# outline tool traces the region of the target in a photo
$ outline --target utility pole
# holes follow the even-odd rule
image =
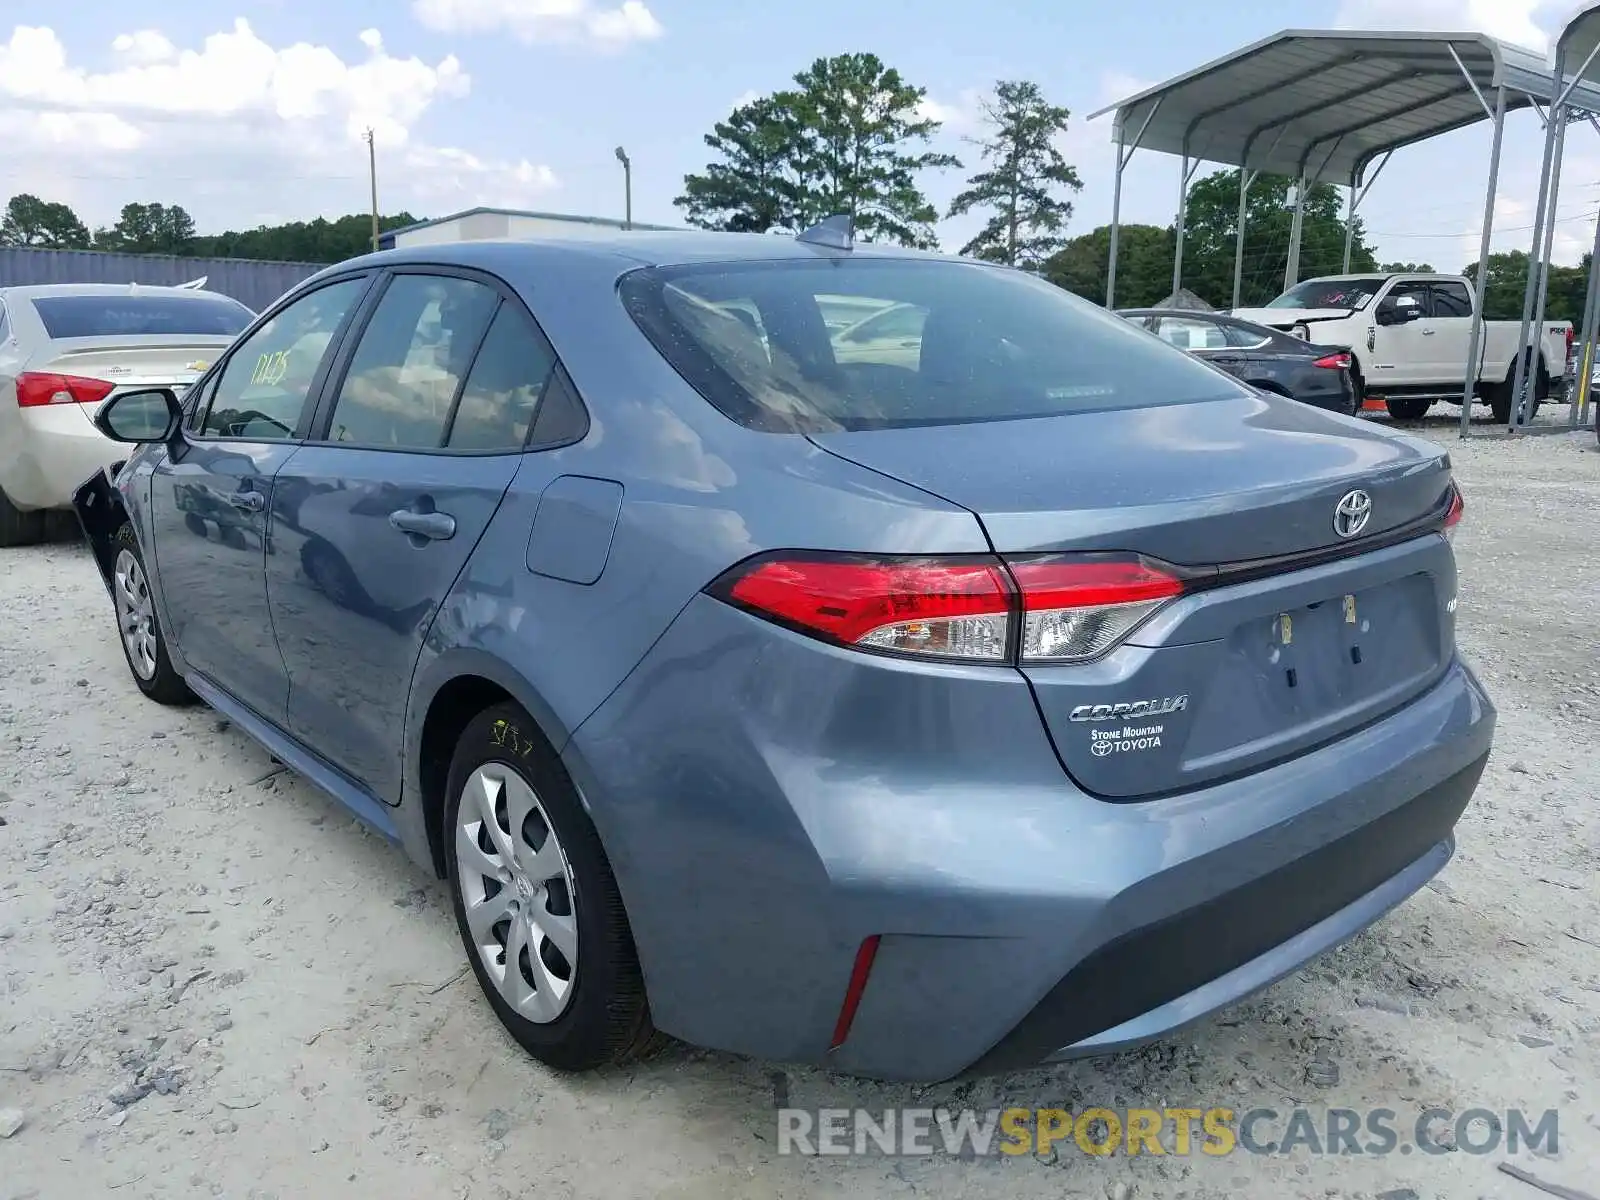
[[[375,155],[375,141],[373,128],[368,127],[363,134],[369,149],[369,175],[371,203],[371,237],[372,249],[375,253],[380,247],[380,227],[376,180]]]
[[[616,146],[614,154],[623,167],[625,186],[625,210],[624,229],[631,229],[631,160],[622,146]]]

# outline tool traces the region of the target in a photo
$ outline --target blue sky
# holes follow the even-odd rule
[[[1003,6],[928,0],[913,6],[810,0],[802,6],[675,0],[236,0],[226,8],[191,0],[152,0],[137,7],[105,0],[11,0],[0,28],[0,137],[13,147],[6,185],[70,201],[91,223],[105,223],[130,199],[183,203],[205,231],[365,208],[365,124],[378,128],[382,206],[435,215],[480,203],[577,213],[621,215],[622,179],[612,148],[622,143],[633,157],[635,219],[677,224],[673,201],[684,175],[707,161],[701,136],[742,97],[779,88],[817,55],[871,49],[921,87],[948,121],[940,142],[970,160],[976,98],[998,78],[1031,78],[1075,115],[1064,147],[1085,180],[1071,232],[1084,232],[1110,216],[1110,125],[1080,119],[1113,100],[1284,27],[1374,26],[1403,18],[1417,28],[1479,29],[1534,44],[1556,27],[1567,5],[1511,0],[1234,0],[1224,6],[1173,0],[1014,0]],[[1364,210],[1382,255],[1457,269],[1475,254],[1489,132],[1481,126],[1396,155]],[[1509,122],[1496,245],[1525,245],[1541,139],[1536,120],[1526,113]],[[1588,245],[1600,174],[1600,135],[1582,126],[1570,140],[1556,258],[1571,261]],[[1176,197],[1176,161],[1140,154],[1126,177],[1124,219],[1167,223]],[[956,172],[926,179],[928,193],[943,205],[963,182]],[[969,222],[942,227],[946,247],[959,247]]]

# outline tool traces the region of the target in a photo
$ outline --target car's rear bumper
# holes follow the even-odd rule
[[[924,1081],[1101,1051],[1154,1038],[1261,987],[1364,927],[1416,889],[1450,857],[1453,827],[1477,780],[1492,741],[1494,707],[1461,662],[1404,709],[1322,748],[1240,779],[1153,801],[1110,804],[1083,794],[1060,769],[1025,681],[1009,670],[920,666],[831,649],[700,597],[692,603],[634,673],[576,734],[564,754],[592,810],[623,890],[657,1024],[685,1040],[771,1059],[811,1061],[870,1076]],[[873,934],[881,939],[857,1015],[843,1046],[829,1047],[859,945]]]
[[[0,482],[13,503],[21,509],[66,509],[72,506],[73,494],[83,481],[127,455],[127,448],[114,443],[97,430],[79,405],[60,404],[23,408],[17,427],[20,434],[15,453],[7,456],[5,476]]]

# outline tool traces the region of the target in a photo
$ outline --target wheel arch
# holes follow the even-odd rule
[[[462,647],[433,660],[419,674],[409,701],[405,745],[405,782],[399,815],[408,852],[418,864],[444,878],[448,845],[443,826],[449,766],[461,734],[473,717],[496,704],[512,701],[528,713],[538,731],[559,758],[571,734],[535,686],[495,656]]]

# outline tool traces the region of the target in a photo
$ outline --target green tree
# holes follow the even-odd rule
[[[87,249],[91,243],[89,230],[70,207],[64,203],[45,201],[34,195],[23,193],[11,197],[0,220],[0,246],[29,246],[54,249]]]
[[[1489,255],[1484,306],[1485,319],[1521,321],[1530,257],[1525,251],[1510,251]],[[1570,320],[1576,326],[1581,323],[1585,301],[1590,257],[1587,253],[1577,267],[1553,265],[1549,268],[1546,313],[1547,320]],[[1463,274],[1476,283],[1479,265],[1475,262],[1463,269]]]
[[[330,220],[320,217],[308,222],[296,222],[191,238],[187,252],[198,256],[229,257],[263,260],[333,263],[370,251],[371,229],[370,213],[354,213]],[[417,223],[418,218],[407,212],[380,216],[380,231],[387,231]]]
[[[1148,225],[1122,225],[1119,236],[1117,300],[1118,307],[1140,307],[1158,304],[1169,295],[1174,244],[1173,229]],[[1103,226],[1067,241],[1063,247],[1044,262],[1041,269],[1043,276],[1053,283],[1097,303],[1105,302],[1111,227]]]
[[[686,176],[683,194],[674,201],[694,226],[740,232],[799,231],[800,197],[807,183],[800,170],[800,141],[799,120],[790,93],[761,98],[736,108],[725,121],[718,122],[703,141],[722,158],[707,165],[703,174]]]
[[[1386,274],[1423,274],[1436,273],[1436,269],[1433,265],[1426,263],[1403,262],[1395,261],[1380,264],[1376,269],[1380,272]]]
[[[941,123],[918,114],[926,90],[912,86],[873,54],[847,54],[818,60],[794,77],[795,86],[739,108],[705,140],[723,159],[685,178],[683,194],[675,202],[695,224],[711,228],[743,230],[799,229],[838,213],[851,214],[860,237],[919,246],[936,245],[933,226],[939,214],[920,189],[918,176],[921,171],[961,165],[954,157],[925,149]]]
[[[818,59],[794,78],[797,86],[794,104],[799,123],[802,171],[811,185],[802,197],[801,218],[808,224],[838,213],[849,213],[862,237],[927,248],[938,246],[933,226],[939,214],[920,189],[916,176],[924,170],[961,167],[955,156],[923,150],[942,123],[918,114],[927,90],[907,84],[896,69],[886,67],[875,54],[859,53]]]
[[[194,220],[181,206],[156,203],[129,203],[122,208],[119,219],[112,228],[99,231],[96,236],[96,248],[129,253],[154,254],[185,254],[195,234]]]
[[[968,187],[952,201],[947,215],[953,218],[981,209],[992,213],[982,230],[960,250],[962,254],[1002,263],[1036,267],[1067,243],[1061,233],[1073,211],[1072,202],[1056,193],[1082,190],[1078,174],[1057,149],[1054,139],[1066,131],[1070,110],[1049,104],[1037,84],[1026,81],[999,81],[983,106],[985,121],[993,131],[987,139],[972,139],[988,167],[969,178]]]
[[[1232,303],[1235,238],[1238,228],[1239,171],[1229,170],[1211,174],[1193,183],[1188,193],[1183,284],[1214,305],[1224,307]],[[1290,179],[1282,176],[1260,175],[1250,189],[1247,202],[1240,303],[1244,307],[1260,306],[1282,293],[1293,215],[1289,200]],[[1341,192],[1331,184],[1319,184],[1308,189],[1304,208],[1299,270],[1300,279],[1342,273],[1345,235]],[[1378,267],[1358,217],[1352,244],[1351,271],[1372,271]]]

